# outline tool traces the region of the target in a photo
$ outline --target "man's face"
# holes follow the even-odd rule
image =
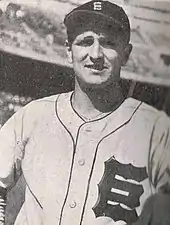
[[[108,36],[106,33],[102,32],[87,31],[80,34],[76,37],[68,51],[70,60],[73,64],[73,67],[75,72],[76,80],[87,87],[91,86],[99,88],[104,87],[113,82],[117,82],[120,78],[120,72],[121,66],[125,64],[128,58],[131,51],[131,45],[129,44],[125,46],[119,42],[116,38]]]

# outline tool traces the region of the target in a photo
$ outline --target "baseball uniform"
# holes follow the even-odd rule
[[[131,223],[137,220],[146,199],[159,188],[163,185],[169,183],[170,143],[169,133],[170,125],[169,118],[162,112],[160,112],[148,105],[132,98],[127,98],[116,110],[104,117],[90,121],[84,121],[73,108],[71,101],[74,92],[69,92],[33,101],[18,112],[2,127],[0,134],[0,186],[5,189],[13,186],[22,172],[26,183],[25,201],[15,223],[17,225],[39,225],[43,224],[47,225],[87,225],[92,224],[96,225],[113,224],[113,225]],[[148,161],[152,162],[152,166],[148,166]],[[148,176],[150,176],[151,181],[149,182]]]

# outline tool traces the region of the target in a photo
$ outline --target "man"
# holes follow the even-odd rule
[[[120,85],[120,69],[128,60],[132,47],[130,43],[130,27],[128,17],[122,8],[107,1],[91,1],[76,8],[66,16],[64,22],[67,29],[68,39],[67,44],[69,61],[73,64],[75,75],[75,88],[73,92],[57,95],[34,101],[22,109],[11,118],[1,130],[0,137],[1,148],[0,153],[0,161],[1,211],[3,215],[6,190],[14,184],[22,172],[26,183],[25,201],[16,221],[16,225],[38,225],[42,224],[59,225],[104,225],[108,224],[115,225],[131,224],[137,221],[147,198],[157,192],[163,194],[169,187],[170,138],[169,133],[170,122],[166,115],[141,102],[131,98],[125,99],[122,93]]]

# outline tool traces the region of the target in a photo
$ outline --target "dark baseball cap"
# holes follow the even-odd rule
[[[71,12],[67,14],[64,20],[64,23],[67,29],[68,38],[73,39],[70,41],[73,41],[76,36],[82,32],[89,30],[95,30],[104,29],[109,33],[113,35],[117,34],[117,36],[126,42],[129,42],[130,36],[130,25],[128,17],[123,8],[115,4],[108,1],[103,1],[101,0],[97,1],[93,0],[79,6],[71,11]]]

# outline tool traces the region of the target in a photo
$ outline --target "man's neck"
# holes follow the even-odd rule
[[[97,89],[95,88],[82,88],[76,81],[75,85],[75,89],[74,94],[72,100],[72,104],[74,108],[80,116],[90,119],[96,118],[101,116],[101,117],[113,111],[121,104],[124,99],[121,89],[120,85],[117,83],[111,85],[106,87],[105,89],[101,88]]]

